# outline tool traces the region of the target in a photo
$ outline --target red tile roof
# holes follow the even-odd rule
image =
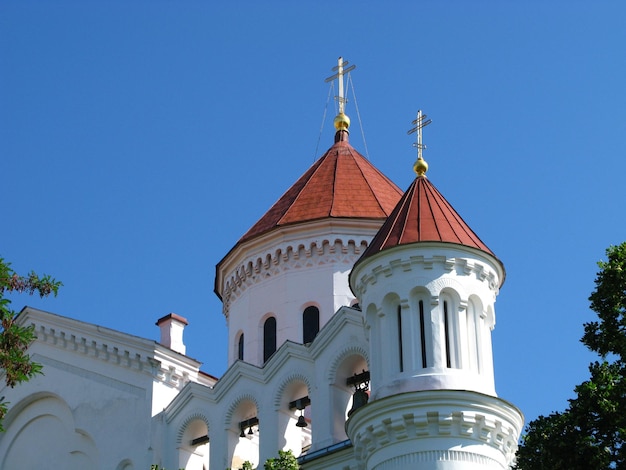
[[[353,218],[384,219],[389,215],[402,195],[402,191],[350,145],[345,131],[339,131],[336,135],[334,145],[270,208],[268,212],[245,233],[238,243],[254,238],[277,227],[325,218]]]
[[[359,261],[378,252],[390,247],[418,242],[432,241],[459,244],[475,248],[495,256],[492,252],[469,227],[455,210],[428,179],[424,176],[416,178],[370,244]]]

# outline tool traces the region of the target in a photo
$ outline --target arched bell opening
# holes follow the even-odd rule
[[[204,420],[199,418],[191,420],[185,427],[178,450],[179,458],[178,468],[184,468],[187,470],[205,470],[209,468],[210,444],[208,432],[208,426]]]
[[[228,430],[228,444],[229,450],[228,459],[231,463],[230,468],[234,469],[238,469],[242,467],[246,461],[251,463],[254,469],[259,463],[260,422],[258,418],[258,410],[256,404],[250,399],[242,399],[236,406],[235,410],[232,415]]]
[[[345,423],[351,413],[356,410],[356,407],[362,406],[369,398],[369,367],[365,358],[361,354],[354,353],[344,358],[338,366],[334,382],[331,385],[332,434],[333,438],[333,442],[340,442],[348,439],[345,429]],[[367,376],[367,384],[357,380],[355,383],[355,377],[364,377]]]
[[[311,401],[307,384],[300,380],[296,380],[289,383],[284,389],[279,410],[279,446],[284,450],[291,450],[295,456],[299,456],[307,452],[311,446],[313,433],[312,410],[313,403]]]

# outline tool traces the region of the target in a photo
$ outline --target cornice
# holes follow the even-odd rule
[[[126,334],[95,325],[71,319],[35,309],[27,308],[20,313],[19,321],[23,326],[32,325],[37,338],[35,343],[59,350],[67,351],[73,354],[146,376],[151,380],[180,390],[188,382],[195,379],[200,363],[192,359],[169,350],[156,342]]]
[[[350,275],[350,285],[353,290],[359,293],[358,298],[370,287],[383,278],[391,277],[395,273],[408,273],[415,270],[424,271],[431,270],[435,267],[441,267],[446,273],[455,270],[459,273],[466,276],[474,275],[479,281],[486,282],[490,290],[497,296],[502,280],[498,268],[499,264],[493,262],[485,253],[475,249],[465,247],[461,250],[450,244],[422,242],[418,244],[400,246],[380,252],[363,261],[356,265]]]
[[[418,465],[428,462],[444,462],[448,461],[457,462],[461,462],[467,464],[478,464],[485,468],[493,468],[497,466],[505,470],[506,467],[496,460],[487,456],[482,455],[466,451],[454,450],[430,450],[428,451],[420,451],[398,455],[384,461],[377,465],[377,470],[394,470],[400,468],[419,468]]]
[[[346,423],[346,429],[353,443],[357,460],[363,461],[384,448],[396,445],[402,445],[411,440],[424,440],[436,438],[457,439],[468,444],[473,441],[479,448],[486,445],[500,453],[503,461],[512,462],[517,448],[517,444],[523,423],[523,416],[517,408],[502,399],[474,392],[458,390],[408,392],[373,401],[356,411]],[[487,458],[494,453],[474,453]],[[459,456],[463,461],[467,456]]]
[[[328,233],[320,237],[305,237],[292,240],[287,243],[263,247],[262,251],[252,251],[224,276],[222,288],[223,312],[228,317],[231,304],[245,292],[247,288],[289,271],[295,271],[323,265],[343,265],[351,268],[366,248],[373,234],[356,236],[353,234],[347,235],[335,233]]]

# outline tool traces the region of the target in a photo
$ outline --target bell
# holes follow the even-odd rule
[[[357,389],[353,396],[353,401],[352,408],[347,412],[349,417],[355,411],[368,403],[369,397],[366,391],[362,389]]]
[[[296,424],[297,427],[307,427],[308,425],[303,414],[301,415],[300,415]]]

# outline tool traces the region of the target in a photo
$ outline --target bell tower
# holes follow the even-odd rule
[[[351,272],[350,285],[361,305],[370,349],[371,396],[368,404],[355,411],[346,424],[360,465],[368,470],[387,470],[405,468],[448,470],[506,469],[512,465],[524,417],[516,407],[497,397],[495,390],[491,341],[491,332],[495,325],[495,300],[505,277],[504,265],[470,228],[426,177],[428,166],[422,156],[422,129],[431,122],[419,111],[410,133],[416,133],[418,158],[414,165],[415,179]]]
[[[338,113],[334,120],[335,133],[333,144],[277,201],[243,236],[216,266],[215,292],[223,303],[223,312],[227,320],[229,338],[228,365],[240,360],[262,367],[282,344],[287,341],[309,344],[340,307],[352,305],[355,301],[348,284],[348,273],[391,212],[403,192],[349,143],[350,120],[345,111],[344,79],[356,67],[339,57],[332,76],[325,80],[338,83]],[[284,154],[293,151],[278,142],[267,158],[271,162],[273,152]]]

